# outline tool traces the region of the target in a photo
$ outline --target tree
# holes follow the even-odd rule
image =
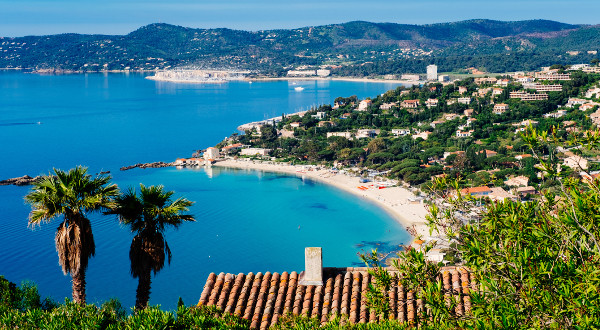
[[[451,242],[452,262],[458,262],[468,269],[477,288],[463,293],[465,301],[470,301],[469,309],[462,313],[456,311],[459,296],[452,297],[452,290],[445,289],[439,275],[441,263],[430,261],[424,256],[436,243],[428,242],[419,249],[410,248],[399,254],[393,265],[401,276],[390,274],[380,266],[377,253],[362,258],[370,267],[375,279],[373,290],[368,294],[373,308],[385,315],[388,289],[394,282],[413,292],[415,300],[421,300],[424,307],[417,313],[419,327],[425,329],[489,329],[493,328],[514,329],[584,329],[597,328],[600,323],[600,244],[600,220],[597,215],[600,210],[600,179],[582,180],[570,177],[555,164],[542,156],[538,159],[548,178],[557,184],[544,190],[541,198],[526,202],[508,200],[498,202],[461,195],[460,182],[446,182],[444,178],[436,181],[431,195],[433,202],[429,207],[430,213],[427,217],[431,230],[443,235]],[[555,145],[561,142],[548,134],[532,131],[522,137],[533,153],[549,144]],[[582,140],[569,142],[597,151],[600,147],[600,131],[585,136]]]
[[[65,275],[70,274],[72,278],[72,297],[75,302],[84,304],[86,300],[85,288],[86,284],[85,275],[89,259],[95,255],[95,246],[91,223],[86,214],[108,208],[111,204],[111,198],[118,195],[118,189],[116,185],[110,184],[111,176],[98,176],[94,178],[87,173],[87,168],[79,166],[66,172],[54,168],[54,175],[50,174],[35,182],[31,190],[25,197],[25,201],[31,205],[32,210],[29,216],[29,226],[38,225],[44,222],[49,222],[57,217],[62,216],[63,220],[58,227],[55,237],[55,242],[60,264]]]
[[[164,267],[165,257],[170,265],[172,254],[163,234],[168,226],[177,228],[185,221],[196,221],[192,215],[186,214],[193,202],[180,197],[172,202],[171,198],[174,192],[170,191],[165,191],[163,186],[145,186],[140,183],[140,195],[138,196],[133,188],[129,188],[125,193],[115,198],[115,203],[112,209],[106,213],[116,215],[121,223],[130,227],[131,232],[136,234],[132,241],[129,254],[131,265],[131,273],[134,278],[138,278],[138,286],[136,292],[136,309],[144,309],[147,305],[150,297],[151,281],[151,272],[157,273]]]

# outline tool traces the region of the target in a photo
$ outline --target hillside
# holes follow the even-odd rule
[[[600,27],[575,25],[545,20],[506,22],[480,19],[427,25],[411,25],[391,23],[375,23],[359,21],[337,24],[285,30],[271,30],[251,32],[227,29],[197,29],[165,24],[150,24],[125,35],[91,35],[69,34],[12,38],[0,38],[0,67],[86,71],[113,70],[149,70],[185,66],[248,69],[267,74],[280,75],[287,67],[303,65],[339,65],[343,67],[339,74],[364,75],[412,72],[423,72],[426,63],[437,62],[442,71],[451,71],[472,66],[489,68],[491,63],[498,64],[498,58],[488,60],[480,56],[502,54],[501,68],[517,70],[531,62],[537,65],[551,59],[556,63],[556,56],[566,57],[566,51],[581,51],[580,55],[568,56],[564,62],[590,61],[594,56],[586,51],[600,49]],[[371,68],[356,70],[356,66],[364,66],[365,62],[374,62]],[[528,63],[514,61],[515,58],[526,58]]]

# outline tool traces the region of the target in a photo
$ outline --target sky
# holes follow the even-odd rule
[[[389,22],[407,24],[425,24],[449,22],[478,18],[511,21],[533,19],[546,19],[575,24],[600,24],[600,0],[493,0],[294,0],[75,0],[0,0],[0,36],[9,37],[65,33],[106,34],[126,34],[142,26],[158,22],[197,28],[228,28],[254,31],[281,28],[292,28],[339,23],[358,20],[374,22]]]

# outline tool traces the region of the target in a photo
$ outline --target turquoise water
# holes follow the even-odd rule
[[[408,240],[408,234],[388,215],[370,203],[328,186],[292,176],[228,169],[177,170],[173,168],[119,171],[119,167],[140,162],[169,161],[215,144],[243,123],[301,110],[323,103],[331,103],[336,96],[374,96],[397,86],[392,84],[323,81],[299,82],[295,85],[286,81],[200,85],[163,83],[146,80],[141,75],[109,74],[46,76],[0,71],[0,178],[47,173],[53,167],[67,169],[80,164],[90,167],[91,172],[109,170],[119,186],[162,184],[176,193],[196,202],[191,210],[198,222],[185,224],[180,230],[168,232],[166,236],[173,253],[173,262],[153,278],[151,303],[172,308],[180,295],[188,305],[197,302],[208,272],[299,271],[303,269],[303,250],[305,246],[323,246],[325,266],[348,266],[359,263],[356,252],[373,247],[389,249]],[[29,207],[22,202],[28,187],[0,186],[0,273],[12,281],[33,280],[38,284],[42,295],[61,300],[70,296],[70,277],[62,275],[54,247],[54,231],[58,222],[31,229],[26,226]],[[113,218],[93,215],[93,227],[97,248],[87,273],[88,302],[101,302],[116,296],[127,306],[134,306],[136,282],[129,274],[128,250],[132,235]],[[301,93],[293,90],[298,84],[306,88]]]

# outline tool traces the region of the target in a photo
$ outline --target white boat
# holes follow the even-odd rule
[[[305,89],[304,88],[300,86],[293,88],[297,91],[301,91]]]

